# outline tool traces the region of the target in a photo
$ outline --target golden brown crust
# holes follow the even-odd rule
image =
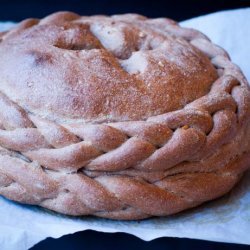
[[[206,94],[217,77],[217,73],[207,57],[184,39],[175,37],[164,31],[157,30],[152,20],[141,20],[136,16],[124,18],[120,20],[118,16],[114,17],[89,17],[81,18],[69,13],[64,14],[56,14],[40,21],[31,19],[24,21],[15,29],[4,36],[0,48],[0,69],[1,81],[0,90],[13,100],[29,111],[45,117],[55,118],[65,121],[72,119],[77,119],[90,122],[100,122],[130,120],[139,120],[181,108],[190,102]],[[12,72],[14,67],[18,73],[18,83],[14,73]]]
[[[194,30],[182,28],[170,19],[150,19],[137,15],[130,15],[81,17],[73,13],[56,13],[41,20],[26,20],[12,30],[2,35],[0,46],[0,81],[0,193],[6,197],[20,202],[39,205],[61,213],[73,215],[84,215],[88,214],[115,219],[136,219],[173,214],[223,195],[231,189],[249,166],[250,152],[250,115],[250,95],[247,81],[238,67],[231,62],[226,52],[212,43],[202,34]]]

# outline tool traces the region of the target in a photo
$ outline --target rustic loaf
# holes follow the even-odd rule
[[[204,35],[196,30],[183,28],[173,21],[165,18],[151,19],[135,14],[87,17],[68,12],[59,12],[41,19],[27,19],[8,32],[0,33],[0,194],[14,201],[38,205],[67,215],[92,215],[116,219],[139,219],[155,216],[167,216],[198,205],[227,193],[238,181],[250,165],[250,94],[248,84],[240,69],[230,61],[228,54],[222,49],[214,44]]]

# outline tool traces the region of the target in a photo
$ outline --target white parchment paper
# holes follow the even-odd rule
[[[27,249],[47,237],[52,237],[57,238],[63,235],[70,234],[79,231],[90,229],[103,232],[123,232],[132,234],[146,241],[161,237],[183,237],[223,242],[229,242],[246,244],[250,244],[250,171],[242,180],[231,193],[218,200],[210,202],[202,206],[180,214],[171,217],[150,219],[138,222],[139,221],[115,221],[90,217],[73,218],[50,213],[36,207],[22,205],[12,202],[0,197],[0,249],[5,250],[22,250]],[[240,66],[247,77],[250,81],[250,8],[238,10],[227,11],[196,18],[183,22],[182,25],[188,27],[193,27],[200,30],[209,36],[213,41],[226,49],[231,56],[232,60]],[[3,29],[9,27],[10,23],[0,25]]]

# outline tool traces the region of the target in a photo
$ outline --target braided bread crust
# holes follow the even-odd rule
[[[238,67],[231,62],[227,53],[198,31],[181,27],[175,22],[169,19],[150,19],[137,15],[127,15],[82,17],[70,12],[59,12],[40,20],[30,19],[23,21],[13,29],[0,35],[0,194],[12,200],[24,203],[38,205],[67,215],[92,215],[116,219],[141,219],[153,216],[163,216],[173,214],[216,198],[228,192],[239,180],[244,172],[249,168],[250,152],[250,93],[247,81]],[[25,60],[17,58],[16,68],[12,65],[15,53],[24,55]],[[81,73],[70,66],[69,62],[77,62],[76,69],[83,69]],[[49,42],[39,50],[45,41],[41,36],[41,31]],[[63,70],[59,70],[63,57],[67,67],[62,66]],[[106,80],[100,86],[99,79]],[[26,40],[32,44],[27,48]],[[11,49],[15,52],[3,53]],[[70,68],[70,74],[64,71]],[[10,74],[10,70],[14,72],[14,77]]]

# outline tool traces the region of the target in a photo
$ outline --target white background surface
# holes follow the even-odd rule
[[[200,207],[178,215],[164,218],[156,218],[142,221],[126,222],[101,219],[89,217],[77,218],[72,218],[51,213],[46,212],[36,207],[20,205],[0,197],[0,249],[7,250],[23,250],[28,248],[47,237],[52,237],[57,238],[63,235],[89,229],[105,232],[125,232],[136,236],[145,240],[151,240],[162,236],[184,237],[217,241],[250,244],[250,173],[249,171],[240,184],[228,195],[216,201],[210,202]],[[193,27],[201,31],[210,37],[213,42],[225,48],[229,53],[233,61],[240,66],[247,77],[250,81],[250,8],[246,9],[222,12],[196,18],[183,22],[182,25],[188,27]],[[0,28],[5,28],[10,24],[1,24]]]

